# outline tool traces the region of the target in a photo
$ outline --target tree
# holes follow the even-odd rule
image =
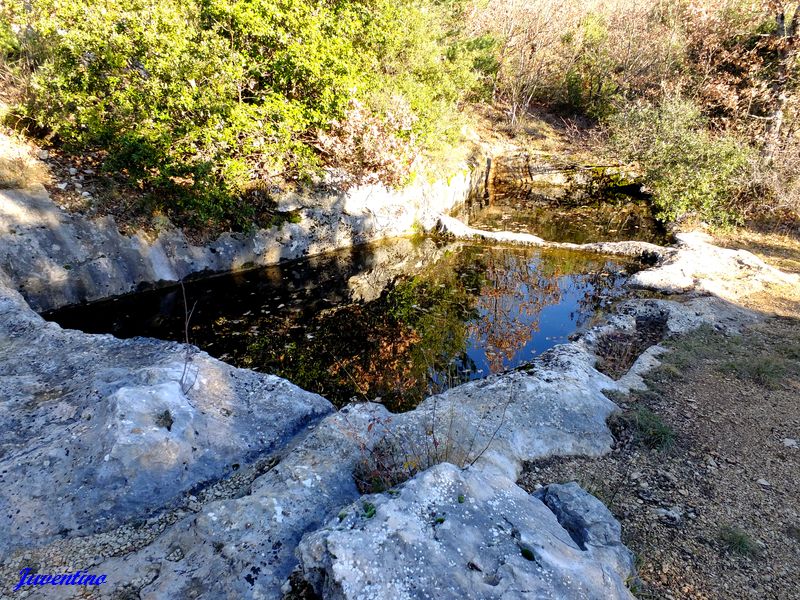
[[[782,131],[787,104],[795,81],[798,43],[798,30],[800,15],[800,3],[769,2],[775,13],[776,27],[773,35],[775,47],[778,55],[778,63],[775,77],[772,82],[772,89],[775,100],[775,107],[769,118],[766,131],[763,154],[766,162],[771,162],[781,141]]]

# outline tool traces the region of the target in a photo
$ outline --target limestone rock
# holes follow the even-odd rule
[[[595,369],[597,339],[605,332],[635,328],[637,317],[664,318],[667,336],[707,324],[730,330],[753,316],[714,297],[696,297],[687,302],[637,300],[622,304],[619,313],[575,342],[552,349],[524,369],[465,384],[428,399],[413,411],[393,416],[378,404],[357,404],[334,414],[329,403],[280,379],[230,367],[182,344],[87,335],[44,322],[12,288],[16,287],[38,310],[131,291],[139,284],[180,278],[203,270],[220,271],[300,257],[408,231],[417,218],[424,228],[465,195],[474,183],[466,170],[447,183],[391,193],[376,186],[328,196],[283,198],[280,209],[300,210],[301,221],[247,235],[226,234],[206,247],[194,246],[166,223],[155,242],[120,235],[111,219],[89,221],[60,211],[43,192],[0,190],[0,424],[0,570],[7,581],[20,567],[74,555],[110,579],[100,596],[276,598],[299,560],[303,576],[331,598],[379,597],[584,598],[631,598],[624,584],[632,571],[630,554],[619,542],[619,527],[604,506],[573,484],[546,486],[530,497],[513,483],[524,461],[560,455],[602,455],[613,441],[605,419],[618,408],[603,393],[641,385],[641,373],[655,365],[662,349],[652,345],[621,380],[615,381]],[[660,265],[634,276],[639,285],[668,291],[687,289],[727,294],[741,277],[752,290],[771,282],[795,282],[747,254],[708,248],[707,240],[684,236],[677,250],[637,243],[591,244],[580,249],[656,257]],[[463,470],[448,464],[437,464],[400,487],[399,493],[360,498],[353,477],[354,466],[389,436],[421,449],[448,439]],[[380,265],[349,280],[352,295],[371,298],[393,274]],[[223,484],[242,465],[253,475],[219,495],[203,496],[205,486]],[[58,587],[53,597],[71,597],[77,590]],[[535,237],[503,240],[549,246]],[[482,237],[483,231],[462,230],[465,237]]]
[[[516,244],[526,246],[566,249],[604,254],[640,257],[650,260],[660,260],[673,254],[674,250],[646,242],[635,241],[601,242],[581,244],[548,241],[531,234],[506,231],[489,231],[473,228],[453,217],[440,213],[436,226],[439,232],[461,239],[481,240],[506,244]]]
[[[576,482],[565,484],[553,484],[543,487],[534,494],[553,512],[560,523],[582,550],[589,550],[601,563],[609,565],[616,572],[628,575],[634,572],[632,553],[625,548],[621,541],[621,527],[607,508],[601,501],[585,492]]]
[[[476,154],[458,173],[444,181],[429,182],[424,177],[404,189],[388,189],[381,185],[361,185],[346,190],[328,189],[285,194],[277,199],[278,210],[298,210],[300,221],[245,234],[225,233],[206,245],[193,245],[180,230],[171,227],[159,232],[153,241],[142,235],[122,236],[111,216],[92,220],[78,214],[67,213],[55,204],[42,186],[29,190],[9,189],[0,191],[0,267],[35,310],[42,311],[133,292],[142,287],[177,281],[191,274],[235,271],[254,266],[265,266],[388,238],[412,234],[420,228],[430,231],[435,225],[437,215],[465,202],[472,192],[483,184],[486,167],[483,157],[484,149],[477,149]]]
[[[747,295],[761,291],[768,285],[800,285],[800,276],[783,272],[767,264],[751,253],[743,250],[732,250],[714,246],[710,237],[700,231],[676,234],[677,250],[655,267],[635,274],[629,281],[631,286],[671,293],[678,293],[691,291],[709,293],[725,300],[734,302]]]
[[[151,544],[125,557],[104,559],[95,569],[109,575],[109,584],[103,591],[104,597],[117,598],[134,582],[141,598],[187,598],[201,592],[208,598],[282,598],[281,587],[297,564],[295,549],[304,533],[318,528],[359,496],[352,474],[356,462],[362,454],[369,423],[389,416],[384,407],[374,404],[359,404],[344,409],[325,418],[294,446],[277,465],[253,481],[245,496],[207,503],[198,514],[186,517],[168,529]],[[63,597],[72,597],[66,590]]]
[[[568,489],[567,510],[589,510],[588,516],[578,516],[589,528],[583,549],[559,523],[554,513],[540,500],[524,492],[512,480],[484,475],[473,469],[464,470],[443,463],[415,477],[401,487],[396,495],[383,494],[364,497],[350,506],[321,529],[304,537],[297,550],[304,576],[326,600],[369,598],[392,598],[398,600],[433,598],[629,599],[633,597],[624,584],[632,574],[630,553],[619,542],[619,527],[608,512],[597,509],[598,501],[576,487]]]
[[[179,498],[183,493],[232,473],[232,469],[283,447],[295,434],[333,410],[332,405],[316,394],[307,393],[280,378],[237,369],[183,345],[141,338],[119,340],[109,335],[88,335],[45,322],[28,308],[18,294],[0,285],[0,420],[0,551],[46,543],[56,536],[71,537],[109,529],[128,520],[144,517]]]

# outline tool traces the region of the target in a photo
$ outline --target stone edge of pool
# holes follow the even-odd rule
[[[531,371],[505,374],[456,387],[407,413],[392,415],[378,404],[356,404],[336,413],[327,401],[276,377],[233,368],[202,353],[190,353],[180,344],[138,338],[129,340],[65,330],[42,320],[16,290],[21,278],[0,272],[0,352],[4,406],[0,493],[2,577],[9,585],[25,567],[87,569],[106,574],[108,583],[94,591],[103,597],[133,590],[148,598],[182,597],[200,589],[213,597],[280,597],[291,572],[331,598],[411,596],[438,588],[453,597],[476,592],[488,598],[534,590],[557,597],[581,593],[630,598],[625,583],[633,574],[631,555],[619,540],[619,526],[605,507],[580,489],[549,486],[537,497],[527,495],[514,484],[523,462],[547,456],[606,453],[612,440],[605,418],[618,409],[602,392],[642,386],[641,373],[657,364],[660,345],[646,351],[623,378],[615,382],[595,369],[594,343],[604,332],[634,328],[637,315],[665,317],[669,334],[708,324],[732,330],[758,317],[736,306],[738,297],[773,283],[800,283],[746,252],[715,248],[701,233],[679,235],[676,248],[656,250],[658,265],[634,275],[628,285],[684,295],[679,300],[629,300],[604,324],[538,358]],[[352,475],[356,462],[387,433],[422,443],[443,426],[452,433],[455,421],[457,435],[487,442],[473,466],[465,470],[437,465],[402,486],[397,495],[360,496]],[[31,239],[32,257],[39,250],[56,256],[65,240],[47,236]],[[624,242],[592,245],[603,253],[642,253]],[[32,231],[60,223],[47,208]],[[54,586],[54,597],[71,597],[76,589]],[[521,241],[485,237],[504,244]],[[461,237],[483,236],[471,229]]]
[[[320,190],[284,194],[277,198],[278,210],[296,212],[300,221],[242,234],[224,233],[206,245],[193,245],[179,229],[169,227],[160,231],[154,240],[143,234],[122,235],[111,216],[93,219],[61,210],[42,186],[26,189],[0,189],[0,269],[4,270],[14,288],[20,291],[34,310],[41,312],[139,291],[140,287],[177,282],[189,276],[207,273],[222,273],[276,264],[394,237],[406,236],[433,228],[440,213],[448,213],[467,201],[471,195],[485,189],[492,163],[491,148],[477,144],[472,155],[447,178],[430,181],[422,176],[403,189],[391,189],[379,184],[360,185],[343,190]]]

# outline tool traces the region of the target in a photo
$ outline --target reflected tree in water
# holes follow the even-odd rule
[[[470,326],[470,333],[476,344],[484,349],[492,373],[500,372],[511,366],[515,358],[532,340],[540,330],[542,314],[545,308],[559,304],[566,292],[579,291],[577,310],[569,314],[579,327],[594,311],[617,284],[619,276],[610,269],[613,265],[602,259],[569,253],[542,253],[538,258],[531,258],[529,251],[508,249],[489,252],[484,255],[483,265],[486,282],[478,297],[477,308],[478,317]]]
[[[305,323],[292,314],[266,319],[242,335],[248,336],[240,362],[247,366],[286,377],[302,387],[319,393],[341,405],[353,399],[374,400],[378,398],[392,410],[407,410],[426,397],[484,374],[469,354],[482,353],[490,372],[498,372],[531,358],[536,348],[549,345],[536,340],[545,308],[562,304],[569,295],[570,312],[560,318],[581,324],[618,283],[604,258],[570,253],[539,252],[528,249],[506,249],[472,246],[442,259],[423,274],[397,280],[378,299],[367,303],[347,303],[316,313]]]

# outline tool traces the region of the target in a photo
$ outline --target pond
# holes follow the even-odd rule
[[[627,260],[572,252],[496,247],[426,239],[401,239],[247,272],[192,281],[182,287],[172,287],[48,313],[43,316],[66,327],[93,333],[110,333],[122,338],[145,336],[184,342],[185,309],[194,307],[189,324],[189,341],[212,355],[237,366],[280,375],[306,389],[319,393],[340,406],[354,399],[378,399],[394,411],[409,410],[427,396],[463,382],[518,367],[557,344],[562,343],[623,292],[623,283],[637,265]]]
[[[491,197],[474,198],[458,216],[472,227],[492,231],[510,231],[534,234],[548,241],[582,243],[610,241],[638,240],[663,245],[669,243],[669,237],[664,227],[654,216],[648,199],[628,189],[607,189],[594,193],[584,187],[561,187],[537,185],[517,185],[495,181]]]

